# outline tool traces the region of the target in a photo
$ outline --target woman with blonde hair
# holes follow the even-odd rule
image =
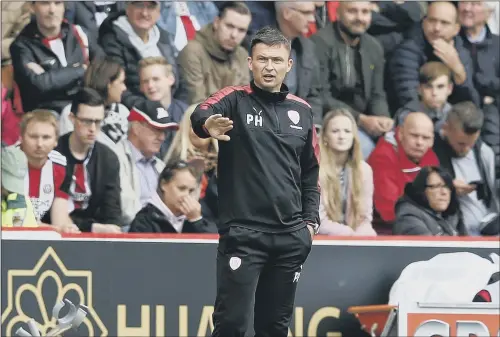
[[[347,109],[338,109],[327,113],[324,119],[320,135],[320,169],[319,176],[321,188],[320,216],[321,220],[320,234],[347,236],[357,235],[362,236],[375,236],[376,234],[372,226],[373,192],[373,174],[369,165],[363,159],[356,121]]]
[[[202,207],[202,212],[204,217],[216,221],[218,215],[217,198],[218,194],[216,181],[217,175],[217,160],[219,148],[217,140],[213,138],[202,139],[195,134],[192,129],[190,118],[198,104],[193,104],[187,108],[174,138],[164,159],[166,165],[175,161],[182,160],[188,162],[195,160],[203,160],[204,164],[204,172],[199,189],[199,196]]]

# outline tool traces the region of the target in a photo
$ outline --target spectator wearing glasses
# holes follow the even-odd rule
[[[450,175],[444,168],[428,166],[422,169],[416,177],[414,181],[406,185],[404,196],[396,203],[396,219],[393,229],[393,234],[398,235],[417,235],[440,236],[463,236],[467,234],[462,218],[460,210],[456,190]]]
[[[84,86],[96,90],[105,100],[105,116],[101,126],[101,132],[98,133],[97,140],[113,149],[118,142],[126,137],[128,126],[128,119],[129,111],[124,105],[120,103],[122,95],[126,88],[124,83],[125,79],[125,73],[122,67],[115,58],[106,56],[91,63],[84,76]],[[72,104],[68,104],[63,110],[59,121],[60,125],[60,134],[63,135],[74,130],[73,124],[70,118]]]
[[[104,100],[95,89],[83,88],[76,94],[72,104],[70,118],[74,125],[74,131],[62,136],[59,140],[56,150],[65,156],[67,161],[66,176],[62,188],[70,197],[70,217],[82,232],[121,233],[119,225],[121,217],[119,172],[120,168],[117,156],[108,146],[96,141],[104,118]]]
[[[129,232],[164,233],[192,233],[217,232],[216,226],[212,223],[204,219],[201,214],[201,206],[195,194],[201,173],[198,168],[184,161],[177,161],[171,163],[164,168],[160,175],[157,190],[152,196],[148,203],[139,212],[131,224]]]

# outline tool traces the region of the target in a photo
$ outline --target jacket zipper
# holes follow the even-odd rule
[[[346,51],[345,58],[346,64],[346,68],[347,84],[350,85],[351,85],[351,71],[350,67],[349,50],[347,45],[345,51]]]
[[[280,124],[278,115],[275,104],[273,107],[274,109],[276,119],[277,123],[277,133],[280,133]]]

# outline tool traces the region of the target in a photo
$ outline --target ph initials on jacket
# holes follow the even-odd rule
[[[259,126],[260,127],[264,126],[263,125],[263,118],[261,114],[262,114],[262,110],[258,111],[257,110],[255,107],[252,107],[256,114],[248,114],[246,115],[246,119],[247,125],[254,124],[255,127]]]

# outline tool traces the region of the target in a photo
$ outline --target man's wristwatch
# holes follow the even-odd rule
[[[313,229],[313,231],[315,235],[318,234],[319,230],[319,226],[320,228],[319,224],[315,223],[307,223],[307,226],[311,226]]]

